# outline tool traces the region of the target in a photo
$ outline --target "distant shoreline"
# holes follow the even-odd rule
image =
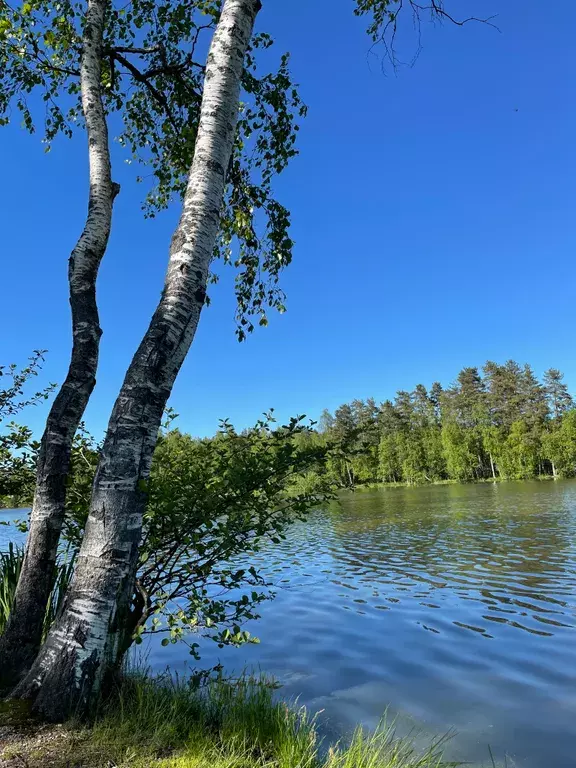
[[[428,481],[416,483],[412,483],[405,481],[381,483],[359,483],[352,487],[346,488],[341,488],[340,491],[349,491],[372,490],[395,488],[423,488],[433,486],[440,486],[451,485],[468,486],[482,484],[519,483],[538,481],[547,481],[571,479],[572,478],[555,478],[551,475],[539,475],[533,477],[520,479],[499,477],[495,478],[484,478],[466,481],[451,479]]]
[[[419,482],[410,482],[406,481],[390,482],[359,483],[352,487],[340,487],[339,492],[350,491],[373,490],[395,488],[422,488],[432,486],[459,485],[464,486],[482,484],[519,483],[535,481],[547,481],[571,479],[571,478],[554,477],[553,475],[546,474],[522,479],[498,477],[494,478],[482,478],[465,481],[453,479],[449,479]],[[0,498],[0,512],[4,510],[9,510],[17,512],[24,512],[30,510],[32,506],[31,500],[24,505],[11,503],[4,499]]]

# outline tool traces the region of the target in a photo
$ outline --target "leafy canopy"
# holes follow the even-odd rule
[[[220,3],[213,0],[192,0],[186,4],[174,0],[134,0],[129,4],[109,3],[102,54],[101,93],[118,142],[128,155],[125,159],[149,171],[136,177],[149,183],[143,206],[146,215],[153,216],[184,194],[193,154],[203,87],[207,46],[219,17]],[[274,43],[267,33],[257,33],[251,41],[243,76],[239,120],[225,195],[220,232],[214,255],[236,268],[237,336],[242,341],[257,322],[266,325],[268,307],[284,312],[284,295],[278,284],[281,271],[293,259],[289,212],[273,195],[272,182],[296,154],[297,121],[307,113],[289,72],[289,55],[283,54],[276,70],[261,72],[257,60],[271,58],[266,52]],[[39,100],[43,105],[43,133],[47,151],[58,134],[72,136],[75,126],[84,127],[80,94],[80,66],[86,3],[75,0],[28,0],[19,6],[3,1],[0,5],[0,123],[8,123],[15,107],[28,131],[35,132]]]
[[[271,412],[250,429],[239,434],[228,421],[223,421],[215,438],[199,440],[173,429],[163,432],[158,441],[147,489],[148,499],[145,512],[136,587],[128,614],[124,618],[120,648],[123,654],[134,641],[140,643],[144,634],[155,633],[163,635],[162,645],[184,641],[195,658],[199,658],[199,635],[225,646],[258,641],[240,627],[246,620],[258,618],[258,605],[274,596],[273,585],[256,568],[251,558],[260,550],[285,538],[291,523],[303,519],[312,508],[332,496],[332,485],[329,481],[306,484],[307,473],[319,471],[325,460],[327,448],[307,438],[314,433],[301,416],[278,427]],[[74,442],[62,541],[67,553],[67,569],[80,547],[90,503],[92,482],[98,461],[98,446],[87,432],[81,430]],[[22,520],[21,529],[25,530],[28,524]]]
[[[0,500],[10,504],[17,504],[31,499],[35,482],[35,455],[38,447],[29,428],[12,421],[5,423],[7,419],[15,416],[28,407],[34,406],[48,399],[55,385],[50,384],[34,392],[28,392],[31,384],[41,369],[44,358],[44,350],[37,350],[29,357],[27,365],[21,368],[14,364],[0,366]]]

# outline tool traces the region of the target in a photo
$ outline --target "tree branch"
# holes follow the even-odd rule
[[[169,104],[164,94],[159,91],[139,69],[135,66],[125,57],[117,52],[113,52],[114,58],[128,70],[135,80],[144,84],[155,98],[158,103],[162,106],[176,131],[178,131],[179,127],[175,119]]]
[[[485,18],[475,17],[474,16],[459,20],[450,15],[436,0],[431,0],[431,4],[427,6],[421,5],[411,0],[411,5],[419,11],[430,10],[438,16],[448,19],[452,23],[458,26],[463,26],[470,22],[484,23],[499,31],[501,30],[491,21],[497,16],[493,15]]]
[[[110,52],[112,54],[121,53],[125,53],[141,55],[145,55],[158,52],[161,48],[159,46],[155,46],[148,48],[135,47],[123,46],[115,46],[106,48],[106,52]]]

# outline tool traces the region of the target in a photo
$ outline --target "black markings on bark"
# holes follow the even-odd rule
[[[224,175],[224,169],[221,163],[216,160],[208,157],[205,161],[206,166],[209,171],[218,173],[219,174]]]
[[[73,635],[74,642],[77,642],[80,647],[84,648],[87,637],[86,631],[82,624],[79,624],[76,629]]]
[[[172,238],[170,248],[170,254],[178,252],[186,242],[186,238],[184,233],[179,229],[177,229]]]

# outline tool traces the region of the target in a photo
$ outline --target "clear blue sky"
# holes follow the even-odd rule
[[[452,7],[487,15],[497,11],[500,33],[481,25],[425,27],[421,55],[415,66],[384,76],[350,0],[265,0],[258,25],[277,38],[277,49],[292,51],[292,67],[310,111],[301,132],[300,155],[278,183],[279,195],[292,211],[296,259],[284,276],[289,311],[240,345],[234,338],[234,300],[229,279],[212,291],[213,303],[204,313],[198,335],[173,392],[172,404],[181,415],[180,426],[198,435],[214,432],[219,417],[229,417],[240,427],[251,423],[270,405],[283,417],[299,412],[313,416],[355,397],[389,398],[398,389],[438,380],[448,384],[463,365],[481,365],[486,359],[530,361],[539,375],[548,366],[560,367],[576,390],[575,332],[576,328],[576,111],[575,2],[560,0],[547,4],[522,0],[453,0]],[[48,348],[47,379],[63,380],[70,351],[66,277],[67,257],[82,226],[86,205],[86,162],[83,136],[58,142],[47,156],[38,140],[14,126],[2,130],[2,337],[1,362],[22,361],[33,347]],[[121,165],[118,154],[115,176],[124,186],[115,208],[114,230],[98,284],[103,335],[98,383],[86,419],[96,434],[102,431],[127,366],[159,297],[178,205],[155,221],[144,221],[140,213],[141,188],[133,184],[134,169]],[[29,419],[38,430],[46,413],[39,410]]]

